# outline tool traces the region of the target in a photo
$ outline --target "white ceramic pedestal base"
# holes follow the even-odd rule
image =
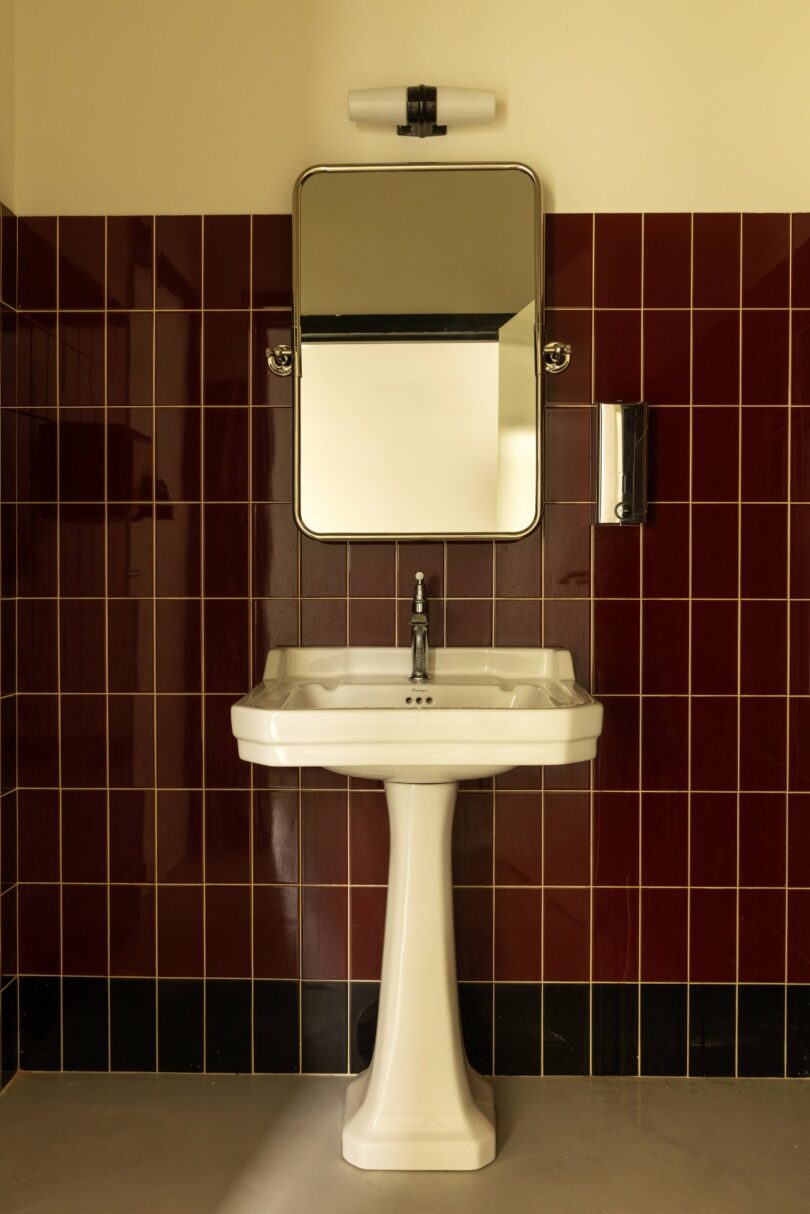
[[[391,838],[388,894],[376,1044],[371,1067],[350,1084],[346,1099],[342,1142],[344,1159],[360,1168],[386,1170],[473,1170],[490,1163],[495,1155],[495,1119],[491,1085],[468,1066],[462,1042],[459,1019],[451,888],[451,834],[457,784],[406,784],[385,782]]]

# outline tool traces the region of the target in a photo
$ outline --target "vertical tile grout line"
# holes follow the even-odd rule
[[[637,959],[636,971],[637,993],[637,1076],[642,1074],[642,961],[643,899],[642,892],[643,870],[643,753],[644,727],[643,662],[644,574],[644,529],[639,527],[639,606],[638,617],[639,625],[638,648],[639,671],[638,694],[639,712],[638,729],[638,864],[637,914],[638,918],[636,937]],[[640,277],[640,362],[639,366],[640,386],[643,393],[645,364],[644,333],[644,248],[646,230],[645,217],[642,213],[640,238],[641,244]]]
[[[253,275],[254,215],[248,214],[248,324],[247,347],[248,360],[247,459],[247,507],[246,514],[248,567],[247,571],[248,651],[247,658],[248,688],[254,685],[254,651],[255,635],[254,612],[254,560],[253,527],[255,487],[254,482],[254,343]],[[256,1074],[255,1023],[255,874],[254,851],[255,844],[254,811],[255,770],[252,762],[248,767],[248,863],[251,994],[250,1005],[250,1072]]]
[[[690,305],[689,328],[689,385],[688,440],[689,463],[688,474],[688,599],[687,632],[687,843],[686,870],[687,893],[686,902],[686,964],[685,1075],[689,1078],[691,1070],[691,921],[692,899],[692,706],[693,683],[692,678],[693,644],[693,476],[694,438],[694,393],[693,388],[694,366],[694,212],[689,216],[689,297]]]
[[[588,1043],[588,1075],[593,1076],[593,1045],[594,1033],[593,1010],[594,928],[594,877],[596,781],[596,762],[593,758],[589,763],[589,910]],[[589,531],[590,564],[589,573],[589,620],[588,624],[589,640],[588,654],[589,664],[589,690],[595,687],[594,631],[595,599],[596,527],[592,525]],[[591,217],[591,292],[590,325],[591,358],[590,371],[590,397],[597,410],[590,425],[593,434],[598,415],[598,404],[596,400],[595,351],[595,212]],[[599,453],[595,451],[591,469],[592,490],[595,496],[596,460]],[[545,573],[545,550],[542,555],[543,577]],[[544,798],[545,803],[545,779],[543,778]],[[545,864],[545,852],[542,859]]]
[[[102,285],[103,293],[103,337],[102,352],[103,374],[103,420],[104,442],[103,460],[104,512],[103,530],[104,540],[104,686],[105,708],[105,757],[106,878],[107,978],[107,1070],[112,1071],[112,1030],[111,981],[112,959],[111,920],[111,857],[110,838],[111,834],[110,753],[111,736],[110,729],[109,664],[109,575],[110,553],[109,530],[109,486],[108,335],[107,263],[108,259],[108,225],[106,215],[103,219],[103,241],[104,255]]]
[[[790,858],[790,798],[791,776],[791,689],[792,615],[791,606],[792,584],[791,557],[792,521],[793,395],[792,391],[793,347],[793,214],[788,214],[788,305],[787,424],[787,445],[786,460],[787,482],[786,537],[787,551],[785,685],[785,796],[784,807],[785,841],[784,878],[785,889],[784,902],[784,974],[783,1043],[783,1076],[788,1077],[789,974],[790,884],[789,862]]]
[[[208,1074],[208,1017],[207,1013],[208,995],[207,938],[207,844],[206,813],[207,805],[206,782],[206,713],[205,694],[206,690],[205,667],[205,586],[206,564],[205,523],[205,385],[204,377],[205,361],[205,214],[200,219],[200,293],[201,307],[200,318],[199,383],[200,447],[199,451],[201,498],[199,509],[200,543],[200,573],[199,596],[200,640],[199,667],[201,692],[199,725],[201,741],[200,772],[201,794],[202,899],[203,967],[203,1074]]]
[[[156,313],[157,267],[156,241],[157,215],[151,216],[151,352],[152,470],[152,491],[151,516],[152,550],[151,571],[152,575],[151,596],[152,652],[152,751],[153,802],[152,815],[154,838],[153,860],[154,866],[155,964],[155,1070],[159,1072],[160,1042],[159,988],[160,969],[159,933],[160,929],[159,884],[159,817],[158,772],[157,625],[157,440],[158,436],[156,394]]]
[[[743,439],[742,422],[742,352],[743,330],[742,322],[743,230],[742,213],[739,220],[738,255],[738,375],[737,379],[738,395],[737,402],[738,420],[737,501],[737,668],[736,693],[736,860],[735,973],[736,1018],[735,1023],[735,1078],[739,1076],[740,953],[740,875],[741,757],[741,691],[742,649],[741,642],[742,620],[742,446]]]
[[[61,659],[62,646],[61,625],[61,541],[62,515],[61,490],[61,432],[62,428],[61,377],[61,311],[59,307],[61,283],[60,262],[60,246],[61,224],[57,215],[56,228],[55,369],[57,433],[56,438],[56,639],[57,734],[56,738],[59,824],[59,962],[60,1006],[60,1070],[64,1072],[64,952],[63,815]]]

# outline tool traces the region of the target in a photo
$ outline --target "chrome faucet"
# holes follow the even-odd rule
[[[412,600],[410,617],[412,668],[410,682],[424,682],[429,680],[428,667],[428,628],[427,601],[424,589],[424,574],[420,571],[415,574],[416,579]]]

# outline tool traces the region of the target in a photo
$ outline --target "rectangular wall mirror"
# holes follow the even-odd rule
[[[540,514],[542,208],[540,186],[532,170],[520,164],[430,165],[326,166],[307,170],[296,184],[294,206],[294,349],[296,427],[296,518],[302,530],[320,539],[441,538],[516,538],[535,527]]]

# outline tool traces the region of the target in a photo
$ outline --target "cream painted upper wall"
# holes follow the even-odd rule
[[[15,204],[15,96],[14,47],[14,16],[15,0],[0,0],[0,201],[13,208]]]
[[[555,210],[810,210],[810,76],[805,65],[810,38],[810,2],[801,0],[433,0],[421,10],[404,0],[18,0],[16,15],[16,202],[19,213],[289,211],[292,182],[302,168],[312,163],[393,160],[523,160],[534,166],[546,188],[546,206]],[[345,116],[348,89],[421,82],[496,89],[500,114],[496,124],[421,142],[353,126]]]

